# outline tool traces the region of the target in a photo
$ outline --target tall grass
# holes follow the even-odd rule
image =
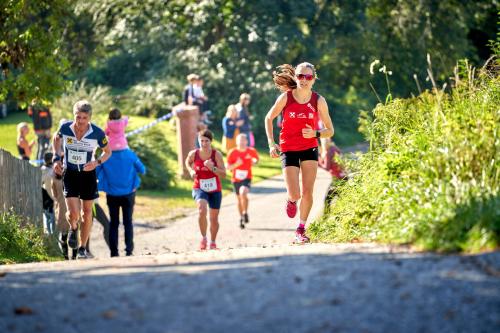
[[[57,240],[53,237],[44,235],[42,229],[34,226],[26,222],[22,217],[10,211],[0,213],[0,264],[4,264],[26,262],[38,261],[55,259],[61,257],[57,249]]]
[[[350,163],[354,177],[339,187],[339,195],[325,217],[312,225],[309,232],[315,240],[330,241],[376,241],[414,244],[420,248],[447,251],[476,251],[495,248],[500,244],[500,200],[499,191],[500,169],[500,81],[499,74],[500,62],[496,59],[478,73],[465,62],[461,63],[455,74],[455,85],[449,94],[437,89],[409,99],[397,99],[385,105],[379,104],[370,115],[365,113],[361,120],[361,128],[370,143],[370,151],[355,162]]]

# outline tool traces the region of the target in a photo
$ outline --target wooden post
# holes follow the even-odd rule
[[[184,102],[173,107],[173,114],[177,117],[176,126],[178,147],[178,166],[179,164],[178,174],[185,179],[189,179],[190,176],[185,166],[185,160],[189,152],[195,148],[195,141],[197,138],[197,125],[199,121],[199,110],[198,106],[192,105],[186,105]]]

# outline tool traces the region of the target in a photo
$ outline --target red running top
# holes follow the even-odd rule
[[[200,189],[206,192],[220,192],[222,188],[221,187],[221,182],[218,176],[204,165],[204,160],[202,160],[199,154],[200,149],[197,149],[195,153],[193,168],[196,173],[194,180],[193,189]],[[215,158],[216,150],[212,148],[212,153],[210,158],[217,167],[217,164]]]
[[[302,135],[302,129],[306,128],[306,124],[316,131],[319,117],[317,109],[317,104],[319,95],[313,91],[309,102],[302,104],[298,103],[293,96],[291,89],[287,93],[287,102],[282,111],[282,127],[280,133],[280,149],[282,152],[306,150],[318,146],[317,138],[304,138]]]
[[[254,158],[258,160],[259,157],[257,152],[253,147],[248,147],[243,151],[241,151],[236,148],[231,149],[227,156],[227,160],[228,164],[233,164],[237,162],[238,158],[241,158],[244,163],[232,171],[232,175],[231,182],[240,182],[246,179],[252,179],[252,167]]]

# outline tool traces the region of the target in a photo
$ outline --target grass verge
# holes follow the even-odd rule
[[[63,257],[58,253],[56,237],[44,235],[42,229],[34,226],[26,221],[20,216],[10,211],[0,213],[0,264],[10,264],[27,262],[60,260]]]
[[[474,70],[465,64],[461,75],[455,77],[456,85],[450,94],[435,90],[410,99],[398,99],[385,105],[379,104],[362,122],[362,126],[371,146],[370,152],[349,163],[354,176],[338,188],[339,194],[323,218],[310,226],[309,235],[316,241],[344,242],[355,241],[373,241],[412,244],[419,248],[431,250],[475,252],[499,248],[500,242],[500,169],[500,77],[494,73],[482,71],[474,79]],[[500,66],[497,59],[496,68]]]

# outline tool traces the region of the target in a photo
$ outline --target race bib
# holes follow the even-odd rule
[[[244,170],[236,169],[235,172],[235,179],[239,180],[243,180],[247,178],[248,174],[248,170]]]
[[[76,165],[85,164],[86,162],[87,152],[78,152],[70,150],[68,150],[68,162],[72,164],[78,164]]]
[[[213,178],[205,179],[200,179],[200,189],[206,192],[212,192],[217,190],[217,184],[216,179],[214,176]]]

